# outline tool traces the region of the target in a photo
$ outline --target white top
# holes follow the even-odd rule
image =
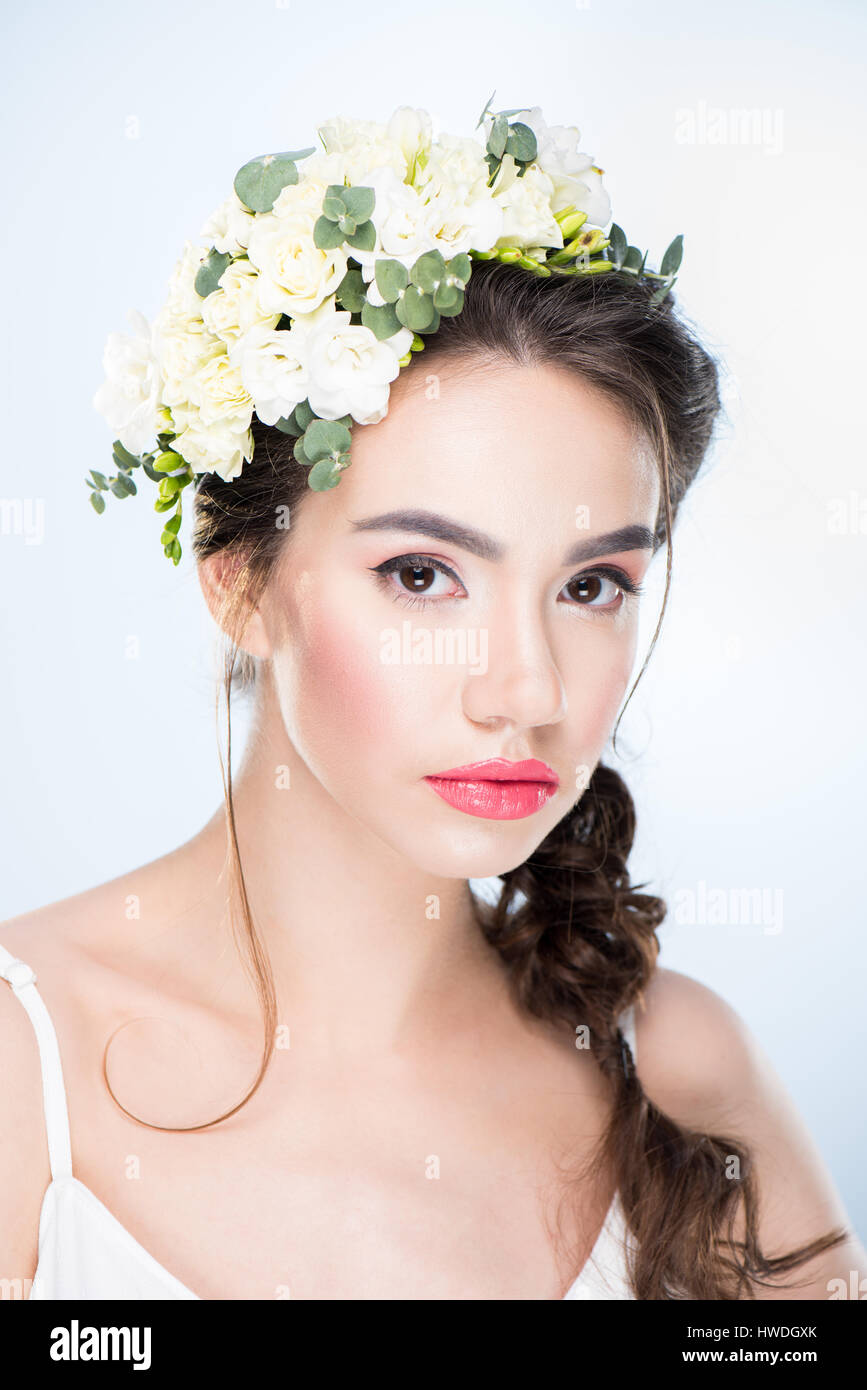
[[[86,1299],[159,1300],[183,1299],[199,1301],[199,1297],[156,1261],[89,1189],[73,1175],[67,1103],[57,1037],[47,1009],[35,985],[35,971],[0,944],[0,978],[7,980],[32,1021],[39,1049],[51,1177],[41,1207],[38,1238],[38,1261],[30,1292],[30,1300]],[[619,1197],[616,1193],[589,1258],[563,1300],[634,1299],[627,1280],[625,1245],[632,1247]],[[634,1014],[630,1008],[619,1022],[635,1058]]]

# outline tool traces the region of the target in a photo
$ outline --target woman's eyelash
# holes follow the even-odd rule
[[[393,557],[370,569],[381,581],[383,587],[389,590],[393,599],[407,606],[425,606],[443,601],[443,596],[431,598],[421,594],[414,595],[407,591],[400,591],[388,582],[388,575],[405,568],[431,568],[446,575],[463,588],[460,579],[448,566],[432,557],[419,554],[407,554]],[[599,576],[607,578],[621,589],[625,595],[638,596],[644,592],[644,586],[632,580],[626,572],[616,566],[600,565],[593,569],[576,574],[566,581],[565,587],[575,581]],[[570,606],[585,608],[592,612],[613,611],[609,608],[595,608],[590,605],[576,603]]]

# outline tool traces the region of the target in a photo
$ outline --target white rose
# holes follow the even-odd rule
[[[435,241],[428,224],[429,209],[418,191],[401,180],[392,168],[382,168],[368,175],[365,183],[374,190],[375,204],[372,216],[376,232],[376,241],[373,249],[368,252],[352,247],[351,254],[361,265],[366,279],[372,280],[376,260],[382,258],[397,259],[409,270],[423,252],[433,249]],[[372,303],[383,303],[373,284]]]
[[[244,386],[254,401],[257,416],[265,425],[274,425],[278,419],[288,416],[297,405],[308,396],[308,375],[304,351],[305,335],[291,330],[280,330],[261,324],[250,329],[237,346],[235,354]]]
[[[254,266],[244,257],[230,263],[220,278],[219,287],[201,302],[201,318],[210,331],[224,341],[230,350],[249,329],[264,323],[266,327],[274,327],[279,319],[279,314],[264,315],[258,301],[258,274]]]
[[[125,448],[137,455],[154,443],[157,432],[161,382],[159,368],[153,348],[153,335],[146,318],[136,310],[129,310],[128,317],[134,329],[133,335],[115,331],[108,335],[103,357],[106,379],[93,396],[93,405],[107,420]]]
[[[365,183],[365,176],[376,168],[392,167],[402,180],[407,173],[407,160],[397,137],[401,132],[397,129],[394,136],[390,134],[386,126],[380,123],[336,117],[317,128],[327,154],[339,153],[343,157],[345,177],[352,185]]]
[[[293,331],[304,335],[304,350],[309,375],[308,398],[311,409],[321,418],[334,420],[349,415],[360,424],[376,423],[386,415],[390,384],[400,371],[396,347],[388,346],[394,339],[380,341],[364,325],[351,325],[349,312],[335,309],[333,300],[324,305],[306,320],[293,324]]]
[[[187,378],[188,402],[199,408],[202,423],[206,427],[227,420],[234,420],[238,422],[233,428],[245,428],[249,426],[253,410],[253,401],[243,382],[238,364],[227,353],[224,344],[220,343],[219,349],[208,353],[194,372]]]
[[[186,241],[182,255],[178,261],[170,279],[166,307],[166,311],[174,317],[186,319],[200,313],[202,300],[195,289],[194,282],[199,269],[208,254],[208,249]]]
[[[236,255],[247,247],[255,216],[241,203],[234,190],[211,215],[202,228],[200,235],[207,238],[209,242],[218,252]]]
[[[242,472],[243,463],[253,457],[253,438],[250,430],[229,419],[206,427],[199,412],[194,406],[176,407],[173,413],[177,435],[171,446],[198,472],[215,472],[227,482]]]
[[[563,239],[561,229],[554,216],[552,207],[553,185],[549,176],[532,163],[522,176],[518,177],[518,167],[511,155],[505,155],[494,188],[495,201],[500,205],[503,213],[502,231],[497,244],[501,246],[531,247],[548,246],[563,248]]]
[[[306,181],[285,187],[275,202],[272,212],[256,216],[248,247],[249,259],[259,272],[257,291],[259,305],[263,315],[282,313],[292,316],[311,312],[336,290],[346,271],[348,257],[343,247],[322,251],[314,245],[313,227],[321,212],[326,187],[316,181]]]
[[[426,219],[433,249],[439,249],[446,259],[473,249],[487,251],[496,244],[502,230],[502,210],[487,185],[489,173],[482,148],[473,138],[442,135],[431,147],[427,160],[417,174],[415,184],[426,206]]]
[[[538,148],[535,163],[551,178],[553,187],[552,207],[555,212],[571,205],[588,214],[588,222],[594,226],[605,227],[611,218],[610,200],[602,185],[600,174],[595,170],[591,157],[577,150],[581,137],[579,129],[573,126],[548,126],[542,117],[541,108],[535,107],[517,113],[509,119],[527,124],[536,134]]]
[[[189,399],[189,380],[216,354],[225,353],[225,344],[208,330],[199,317],[177,318],[164,306],[154,323],[154,347],[162,378],[162,399],[170,408]]]

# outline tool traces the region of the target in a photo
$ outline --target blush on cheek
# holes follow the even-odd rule
[[[296,718],[304,731],[317,726],[329,731],[333,747],[352,739],[357,745],[360,740],[381,737],[388,728],[393,715],[392,702],[395,697],[394,669],[381,663],[378,633],[361,630],[334,613],[320,610],[317,623],[305,635],[305,644],[297,656],[296,681],[297,701]]]

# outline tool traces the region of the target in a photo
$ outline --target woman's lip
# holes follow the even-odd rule
[[[476,763],[465,765],[432,775],[435,779],[446,780],[513,782],[560,783],[557,775],[547,764],[536,759],[531,759],[515,762],[500,758],[495,758]]]
[[[441,798],[457,809],[474,816],[500,820],[508,820],[524,818],[538,812],[555,793],[558,786],[549,780],[532,780],[475,779],[429,776],[424,779]]]

